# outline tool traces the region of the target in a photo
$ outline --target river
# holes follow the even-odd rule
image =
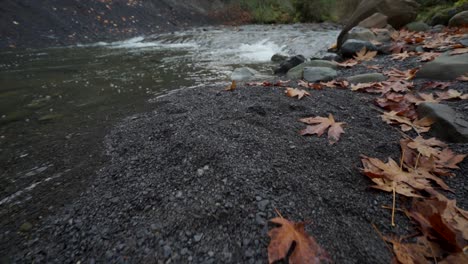
[[[123,118],[139,112],[152,110],[150,100],[172,90],[209,85],[225,86],[229,83],[230,75],[235,68],[245,66],[251,67],[267,75],[271,75],[273,66],[269,59],[276,53],[291,55],[301,54],[309,58],[333,44],[338,32],[329,29],[325,25],[293,25],[271,26],[252,25],[239,27],[218,27],[198,28],[188,31],[134,38],[125,41],[110,43],[99,43],[55,48],[0,51],[0,216],[5,227],[17,221],[36,221],[64,203],[89,185],[89,179],[104,161],[101,145],[108,128]]]

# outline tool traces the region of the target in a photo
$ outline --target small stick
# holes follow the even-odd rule
[[[385,238],[384,238],[382,234],[375,225],[373,222],[372,225],[374,229],[385,244],[390,253],[391,254],[393,255],[394,254],[392,250],[387,243]]]
[[[284,218],[281,213],[276,209],[278,208],[276,208],[274,209],[277,214],[280,218]]]
[[[418,154],[415,164],[414,170],[416,170],[419,164],[420,156],[421,158],[421,154],[419,151]]]
[[[394,227],[396,226],[395,223],[395,219],[396,197],[396,186],[393,186],[393,198],[392,215],[392,224],[390,224]]]

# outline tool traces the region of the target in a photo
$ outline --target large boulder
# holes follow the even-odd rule
[[[417,18],[418,13],[418,9],[420,6],[420,4],[413,0],[386,0],[380,9],[385,9],[383,13],[388,16],[388,24],[397,29],[399,29],[412,22]]]
[[[381,13],[375,13],[375,14],[366,19],[359,23],[360,28],[361,27],[368,28],[385,28],[388,24],[388,16],[385,15]]]
[[[431,119],[435,122],[431,127],[431,133],[435,136],[439,138],[450,142],[459,143],[468,143],[468,122],[466,121],[461,113],[457,113],[454,109],[447,105],[434,103],[423,103],[418,106],[418,114],[421,118],[426,117]]]
[[[301,64],[305,62],[306,60],[304,56],[302,55],[297,55],[292,57],[281,63],[279,67],[274,70],[274,73],[280,75],[286,74],[288,71],[296,66]]]
[[[323,67],[330,68],[336,70],[338,69],[338,65],[336,62],[321,60],[314,60],[312,61],[306,62],[299,65],[295,67],[288,71],[287,76],[287,78],[292,79],[302,79],[304,74],[304,68],[307,67]]]
[[[457,14],[453,17],[450,19],[449,24],[450,27],[463,27],[468,26],[468,11],[464,11]]]
[[[435,80],[454,80],[459,77],[468,72],[468,54],[465,54],[452,56],[447,53],[428,63],[424,64],[419,72],[417,73],[416,78],[419,78]]]
[[[345,41],[349,39],[359,40],[366,41],[372,41],[376,39],[376,34],[367,28],[360,27],[356,27],[351,30],[348,33],[345,38]]]
[[[369,51],[377,51],[378,49],[375,45],[368,41],[367,41],[348,39],[342,46],[340,50],[341,55],[344,57],[350,57],[354,56],[357,52],[361,51],[364,47]]]
[[[360,83],[364,83],[381,82],[387,80],[387,77],[384,75],[380,73],[368,73],[364,74],[361,74],[352,76],[347,78],[347,80],[351,83],[355,84]]]
[[[309,82],[326,81],[330,81],[337,77],[337,71],[333,69],[326,67],[304,67],[303,79]]]

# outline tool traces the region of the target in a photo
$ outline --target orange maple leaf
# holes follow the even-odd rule
[[[309,94],[307,91],[295,88],[287,88],[287,90],[285,92],[288,97],[298,97],[299,100],[306,96],[310,96],[310,92]]]
[[[295,223],[281,217],[277,217],[270,220],[270,222],[279,226],[270,230],[268,234],[271,239],[268,250],[269,263],[275,263],[279,261],[284,260],[289,257],[288,263],[293,264],[320,264],[322,260],[329,260],[327,254],[317,243],[314,238],[308,235],[305,231],[305,223],[301,222]],[[294,245],[292,253],[290,251]]]
[[[456,79],[464,82],[468,82],[468,73],[464,75],[463,75]]]
[[[359,65],[359,62],[353,59],[350,59],[344,62],[336,64],[340,67],[349,68],[350,68],[357,65],[358,63]]]
[[[299,119],[301,120],[299,121],[309,125],[304,130],[300,131],[300,135],[310,135],[317,134],[319,137],[324,134],[328,128],[328,139],[330,144],[334,144],[339,140],[341,135],[344,131],[342,126],[346,123],[339,122],[335,122],[334,118],[331,113],[328,118],[322,117],[315,117]]]
[[[231,84],[228,86],[227,86],[225,90],[228,91],[234,91],[236,89],[237,85],[235,80],[233,80]]]
[[[373,59],[377,54],[377,51],[367,51],[366,47],[363,47],[360,51],[355,54],[357,55],[353,57],[358,61],[369,61]]]

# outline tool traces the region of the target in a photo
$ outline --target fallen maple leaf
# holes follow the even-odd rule
[[[321,82],[320,84],[326,87],[331,88],[347,88],[349,86],[349,82],[344,80],[340,81],[334,80],[333,81],[327,82]]]
[[[436,157],[440,154],[440,150],[433,147],[446,147],[447,145],[441,141],[440,141],[435,138],[427,139],[427,140],[420,136],[418,136],[418,137],[414,139],[406,145],[410,148],[416,150],[422,155],[426,157],[430,157],[432,156]]]
[[[389,124],[399,124],[403,132],[404,131],[409,131],[413,129],[418,133],[424,133],[429,131],[430,130],[430,126],[434,123],[431,119],[427,118],[419,119],[421,120],[416,120],[413,122],[408,118],[407,117],[399,116],[397,112],[393,111],[389,112],[386,112],[382,115],[381,116],[383,121],[384,121]]]
[[[383,82],[381,83],[383,87],[382,92],[383,94],[387,93],[391,91],[398,92],[406,92],[410,91],[409,89],[414,87],[414,83],[403,80],[399,80],[397,81]]]
[[[301,80],[298,81],[298,86],[305,88],[309,88],[317,90],[319,90],[323,89],[323,88],[322,84],[318,83],[312,83]]]
[[[414,94],[409,94],[405,95],[405,99],[409,102],[413,103],[416,105],[418,105],[425,102],[428,103],[439,103],[441,100],[439,98],[435,99],[434,96],[434,94],[418,93],[416,95]]]
[[[229,91],[234,91],[236,88],[237,87],[236,82],[234,79],[231,84],[224,90]]]
[[[419,70],[419,68],[412,69],[405,71],[401,71],[394,68],[393,68],[389,71],[385,71],[384,74],[390,77],[394,77],[398,79],[412,80],[415,76],[416,74]]]
[[[304,123],[309,125],[304,130],[300,131],[300,135],[310,135],[317,134],[319,137],[324,134],[328,128],[328,139],[330,144],[334,144],[339,140],[341,135],[345,132],[342,127],[345,123],[339,122],[335,122],[333,115],[330,113],[328,118],[322,117],[316,117],[306,118],[300,119],[300,122]]]
[[[409,52],[405,51],[401,53],[395,53],[391,55],[392,60],[398,60],[402,61],[410,57],[415,55],[415,53],[413,52]]]
[[[375,100],[375,104],[380,107],[386,110],[391,111],[396,111],[399,116],[403,116],[408,118],[413,121],[417,116],[416,109],[413,103],[406,99],[406,95],[391,92],[386,94],[382,97]]]
[[[268,256],[270,264],[283,260],[287,261],[287,263],[296,264],[319,264],[329,259],[326,252],[318,245],[314,238],[308,235],[305,230],[305,223],[303,222],[295,223],[281,217],[277,217],[270,220],[271,223],[277,225],[278,227],[273,228],[267,233],[271,239],[268,249]]]
[[[401,42],[395,42],[397,43],[393,43],[390,48],[390,51],[395,54],[396,53],[401,53],[405,50],[406,46],[405,43]]]
[[[424,62],[428,62],[433,60],[441,55],[441,53],[431,52],[425,52],[421,54],[420,57],[419,61]]]
[[[354,56],[354,60],[355,59],[358,61],[369,61],[373,59],[377,54],[377,51],[367,51],[366,47],[363,47],[360,51],[356,53],[356,56]]]
[[[344,62],[336,64],[340,67],[349,68],[350,68],[357,65],[358,63],[359,65],[359,62],[353,59],[350,59]]]
[[[364,83],[352,84],[351,87],[351,91],[360,91],[362,90],[369,93],[381,93],[383,88],[383,87],[382,83],[373,82],[371,83]]]
[[[468,94],[463,94],[460,92],[456,90],[450,89],[450,90],[443,92],[437,92],[438,99],[443,100],[449,100],[456,99],[467,100],[468,98]]]
[[[310,96],[310,92],[309,94],[307,91],[295,88],[287,88],[285,92],[288,97],[298,97],[299,100],[306,96]]]
[[[432,81],[430,82],[425,83],[422,89],[439,89],[443,90],[449,87],[453,84],[450,82],[436,82]]]

